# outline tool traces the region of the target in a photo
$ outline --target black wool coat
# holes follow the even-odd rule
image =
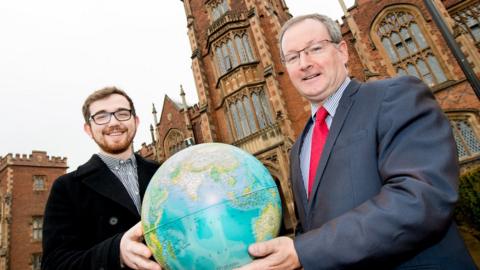
[[[43,248],[42,269],[46,270],[57,269],[79,269],[83,270],[92,269],[120,269],[120,240],[125,232],[140,221],[140,215],[125,188],[120,181],[97,155],[93,155],[89,161],[81,166],[76,170],[58,178],[53,184],[45,210],[43,230]],[[142,200],[149,181],[160,165],[136,155],[139,187],[140,195]]]

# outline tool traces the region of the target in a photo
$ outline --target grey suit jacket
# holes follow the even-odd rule
[[[345,91],[335,114],[317,171],[311,197],[308,201],[301,175],[299,155],[306,128],[291,150],[291,178],[299,222],[299,229],[294,244],[304,269],[476,269],[452,221],[453,206],[457,200],[458,169],[455,143],[449,123],[426,85],[415,77],[400,77],[391,79],[367,83],[352,80]]]

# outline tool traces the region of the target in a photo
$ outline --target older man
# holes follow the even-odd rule
[[[368,83],[363,83],[349,78],[347,70],[348,50],[337,23],[325,16],[314,14],[293,18],[285,24],[280,35],[281,53],[290,78],[300,94],[311,102],[312,114],[291,152],[291,179],[299,221],[299,227],[295,239],[282,237],[250,246],[249,252],[258,259],[241,269],[293,269],[301,267],[305,269],[476,269],[452,220],[453,207],[457,199],[458,169],[455,143],[449,123],[426,85],[414,77],[401,77]]]

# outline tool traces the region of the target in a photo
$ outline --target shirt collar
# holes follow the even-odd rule
[[[114,169],[119,166],[121,166],[125,164],[132,164],[133,168],[137,169],[137,165],[135,155],[133,154],[128,158],[126,160],[115,158],[101,153],[96,154],[99,156],[110,169]]]
[[[326,109],[329,115],[333,118],[335,114],[337,108],[339,104],[340,98],[342,97],[343,93],[350,82],[352,80],[347,76],[343,82],[337,90],[325,100],[323,104],[315,104],[311,103],[311,115],[313,122],[315,119],[315,115],[317,110],[322,106]]]

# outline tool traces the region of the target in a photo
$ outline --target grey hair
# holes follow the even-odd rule
[[[342,39],[341,31],[338,23],[327,16],[322,14],[312,13],[314,14],[300,15],[302,16],[293,17],[286,22],[282,27],[280,31],[279,40],[279,44],[281,56],[283,59],[282,42],[283,38],[286,31],[293,26],[297,24],[306,20],[310,19],[321,22],[326,28],[328,32],[332,42],[336,43],[340,43]]]

